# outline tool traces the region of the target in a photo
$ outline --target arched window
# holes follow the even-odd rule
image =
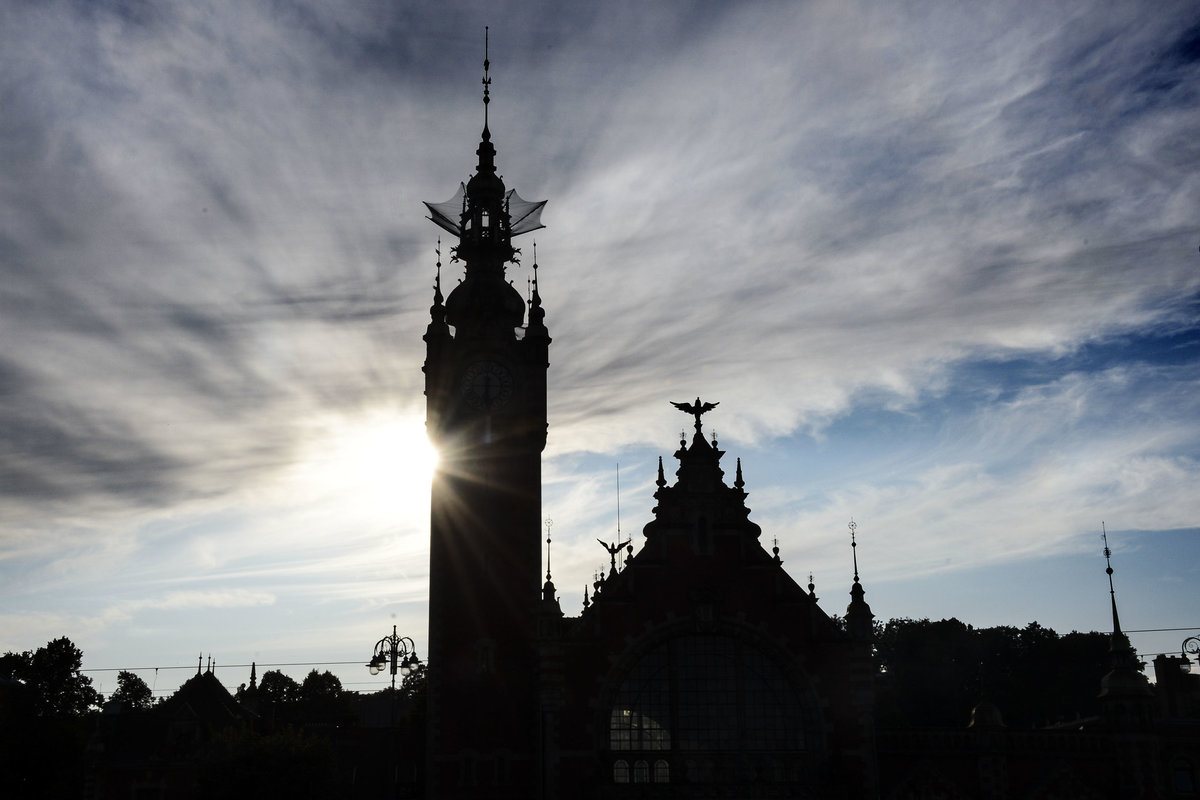
[[[630,770],[628,761],[619,758],[613,765],[613,775],[614,783],[623,784],[630,782]]]
[[[679,759],[684,768],[689,763],[726,763],[721,754],[762,753],[766,767],[769,754],[795,753],[807,749],[806,730],[810,724],[809,710],[797,688],[779,666],[758,648],[727,635],[689,634],[673,638],[650,650],[627,671],[615,694],[609,717],[609,749],[619,758],[644,755],[646,760],[634,763],[633,783],[650,781],[638,771],[652,762],[652,782],[671,782],[671,754],[712,755],[713,759]]]

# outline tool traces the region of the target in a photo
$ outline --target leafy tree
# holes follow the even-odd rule
[[[299,698],[300,686],[294,679],[277,670],[270,670],[264,673],[258,684],[258,694],[260,703],[270,705],[283,705],[292,703]]]
[[[401,697],[415,701],[423,701],[426,694],[427,682],[428,682],[427,667],[426,663],[418,662],[412,669],[408,675],[404,676],[398,689]]]
[[[66,637],[59,637],[33,652],[7,653],[0,658],[0,677],[22,681],[29,689],[35,713],[41,716],[82,716],[100,705],[101,697],[92,685],[92,679],[81,674],[82,652]]]
[[[299,689],[300,706],[297,710],[301,720],[305,722],[335,722],[354,716],[349,695],[345,692],[339,679],[329,671],[319,672],[314,668],[306,676]]]
[[[341,697],[343,690],[340,679],[328,671],[319,673],[316,669],[312,669],[306,676],[300,686],[299,695],[302,700],[310,701]]]
[[[132,710],[142,710],[150,708],[153,702],[151,689],[140,677],[129,671],[122,670],[117,675],[117,688],[110,697],[111,700],[119,702],[124,708]]]
[[[1072,633],[1062,636],[1034,622],[1023,628],[1005,626],[977,629],[953,619],[940,621],[901,619],[886,623],[876,640],[876,655],[881,672],[877,713],[880,724],[889,727],[966,726],[972,708],[984,698],[997,705],[1009,727],[1028,727],[1099,713],[1096,698],[1101,676],[1107,671],[1108,636],[1100,633]]]
[[[94,723],[86,714],[99,704],[100,698],[88,678],[80,674],[82,653],[64,636],[33,652],[6,653],[0,657],[0,677],[13,682],[0,686],[0,795],[7,797],[77,797],[83,794],[84,750]]]

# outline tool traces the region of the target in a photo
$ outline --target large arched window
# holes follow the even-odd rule
[[[724,754],[755,752],[764,754],[797,753],[806,749],[806,729],[810,726],[809,709],[798,690],[778,664],[757,648],[728,635],[691,634],[674,637],[651,649],[627,671],[614,696],[609,718],[609,748],[614,759],[614,781],[622,782],[630,764],[641,760],[654,765],[652,781],[668,782],[674,779],[673,760],[696,780],[702,770],[710,774],[721,769]],[[633,782],[639,782],[635,768]]]

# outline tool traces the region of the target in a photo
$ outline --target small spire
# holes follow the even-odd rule
[[[586,610],[590,605],[587,585],[585,584],[583,600],[583,606]]]
[[[198,656],[198,660],[197,671],[196,675],[199,676],[202,674],[203,662],[203,653],[201,652]]]
[[[1113,570],[1110,559],[1111,555],[1111,550],[1108,545],[1105,524],[1102,520],[1102,537],[1104,544],[1103,552],[1106,560],[1106,570],[1110,587],[1110,597],[1113,626],[1113,637],[1123,635],[1120,626],[1113,582]]]
[[[256,689],[257,685],[256,668],[256,663],[252,661],[251,676],[250,674],[249,688],[252,690]]]
[[[734,485],[736,488],[740,490],[744,488],[744,482],[740,457],[737,459],[736,474]],[[714,447],[715,445],[715,433],[714,435]],[[777,546],[777,539],[776,544]],[[777,547],[776,552],[777,554]]]
[[[869,606],[865,600],[865,591],[860,582],[858,571],[856,553],[857,545],[855,535],[857,524],[851,519],[848,525],[851,535],[854,570],[853,584],[850,591],[851,599],[846,615],[847,630],[853,640],[861,642],[869,642],[873,636],[872,621],[874,617]]]
[[[551,581],[551,532],[553,521],[550,517],[545,520],[546,538],[546,566],[547,564],[546,579],[547,583]]]
[[[663,461],[661,456],[658,457],[658,468],[656,484],[660,489],[666,486],[666,482],[664,472]]]
[[[773,548],[772,550],[775,563],[779,565],[783,563],[781,558],[779,554],[780,550],[778,543],[778,538],[774,536],[773,541]],[[740,470],[739,472],[739,480],[740,478]]]
[[[853,573],[853,582],[857,585],[859,582],[859,578],[856,555],[856,548],[857,546],[855,536],[857,525],[851,517],[848,527],[851,535],[852,545]]]
[[[437,257],[436,261],[435,284],[434,288],[435,290],[435,305],[440,307],[443,303],[443,297],[441,287],[441,278],[440,274],[442,266],[440,247],[440,237],[439,235],[435,249],[435,253]]]
[[[488,56],[489,46],[489,28],[485,25],[485,57],[483,62],[484,70],[484,75],[482,81],[484,89],[483,96],[483,100],[485,115],[485,121],[483,133],[483,139],[486,141],[490,140],[490,135],[488,123],[488,109],[490,102],[490,88],[491,80],[489,75],[490,63]]]
[[[815,586],[813,574],[810,571],[809,577],[808,588],[810,596],[816,601],[815,590]]]

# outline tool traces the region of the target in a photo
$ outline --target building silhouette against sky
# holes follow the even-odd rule
[[[777,546],[768,552],[749,510],[741,460],[730,466],[703,418],[717,402],[674,402],[691,420],[692,434],[681,434],[673,468],[659,461],[653,516],[643,529],[644,542],[609,542],[610,568],[584,593],[582,614],[565,616],[549,566],[549,536],[541,516],[541,455],[547,435],[547,376],[551,340],[534,262],[527,298],[513,285],[505,270],[521,258],[513,238],[540,227],[542,204],[524,201],[500,179],[486,114],[491,84],[484,59],[484,127],[474,174],[449,202],[427,204],[432,220],[458,239],[450,260],[462,263],[463,280],[443,296],[440,258],[426,339],[427,426],[441,459],[432,487],[429,630],[428,798],[802,797],[1120,797],[1193,796],[1197,733],[1156,724],[1154,697],[1118,624],[1114,596],[1111,670],[1098,688],[1103,716],[1037,732],[1007,730],[1000,710],[982,698],[970,723],[949,731],[891,732],[876,729],[873,621],[855,556],[847,558],[849,603],[841,617],[821,609],[812,584],[802,587],[784,570]]]
[[[506,277],[505,268],[519,257],[512,238],[540,226],[541,204],[524,202],[498,177],[486,110],[489,99],[485,60],[485,121],[475,174],[451,201],[428,205],[433,221],[459,238],[453,259],[463,263],[464,278],[443,298],[440,266],[425,340],[428,429],[442,459],[432,489],[429,654],[430,672],[429,797],[616,797],[645,789],[690,786],[746,791],[757,785],[812,791],[845,786],[857,796],[873,795],[871,615],[856,574],[845,626],[839,626],[762,545],[760,528],[750,520],[740,462],[731,486],[727,481],[717,440],[705,435],[702,417],[715,403],[677,403],[691,418],[693,433],[679,441],[674,481],[660,460],[655,510],[640,549],[613,542],[610,572],[597,578],[580,617],[564,617],[549,570],[542,577],[541,456],[547,433],[547,378],[550,338],[534,265],[528,302]]]

